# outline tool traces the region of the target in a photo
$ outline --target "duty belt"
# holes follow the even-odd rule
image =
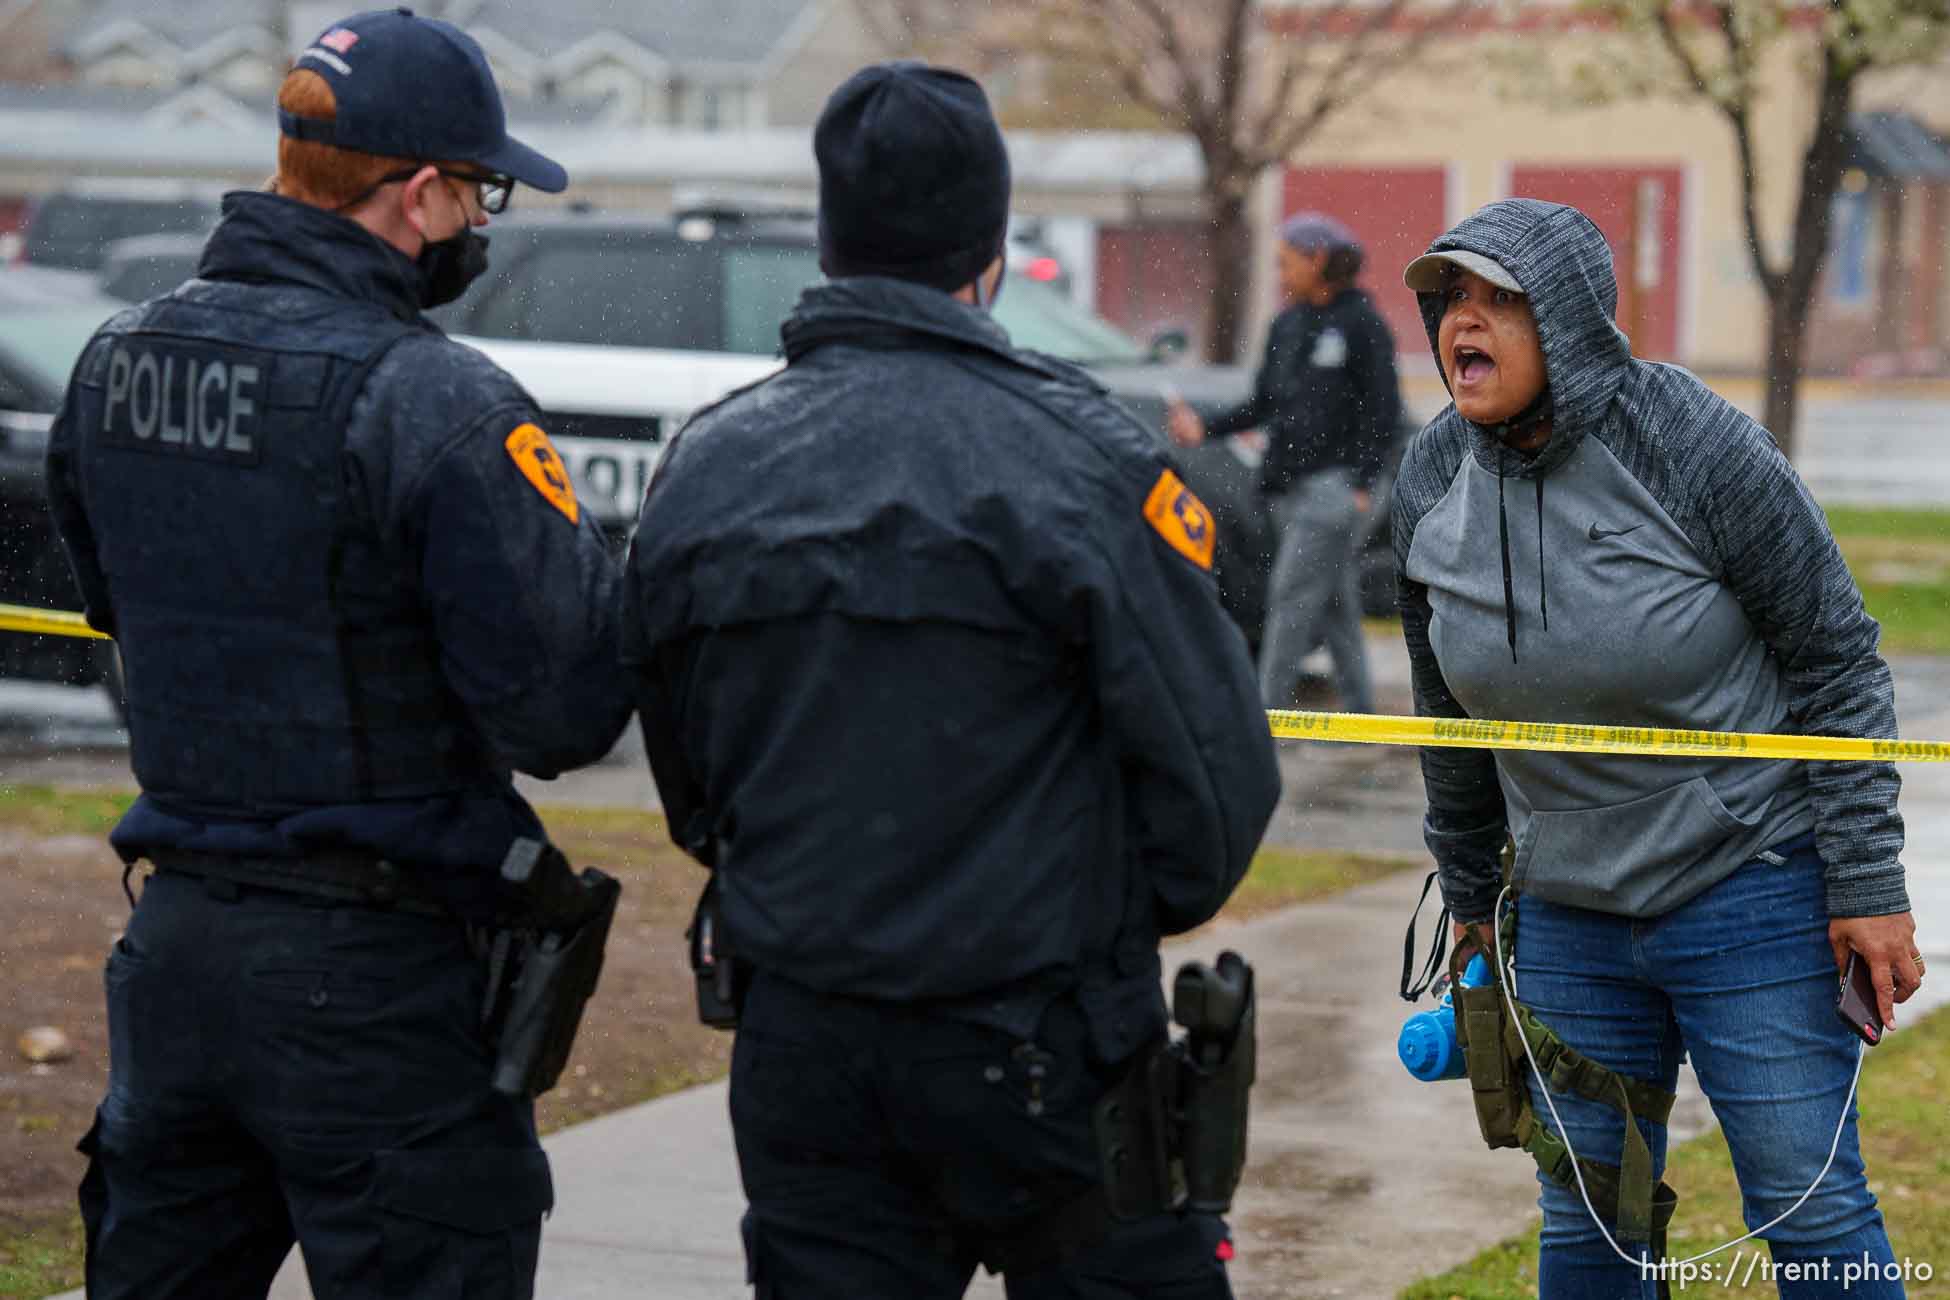
[[[329,853],[287,858],[166,850],[147,855],[159,871],[305,896],[427,915],[450,916],[454,911],[445,899],[412,873],[383,858],[369,855]]]

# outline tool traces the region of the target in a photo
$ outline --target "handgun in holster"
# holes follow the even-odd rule
[[[705,1026],[728,1030],[737,1028],[750,976],[750,967],[730,950],[722,924],[718,878],[714,871],[700,895],[690,927],[686,931],[692,968],[695,978],[699,1021]]]
[[[1256,1076],[1256,1002],[1253,969],[1238,953],[1222,951],[1214,969],[1190,962],[1178,969],[1173,986],[1173,1020],[1188,1032],[1175,1046],[1180,1048],[1179,1083],[1183,1158],[1188,1208],[1197,1212],[1222,1213],[1228,1210],[1246,1162],[1249,1093]]]
[[[524,838],[515,840],[501,866],[500,877],[508,904],[504,921],[490,934],[488,988],[482,1024],[498,1050],[490,1084],[503,1095],[533,1098],[553,1088],[566,1064],[588,999],[594,992],[602,966],[604,950],[620,894],[620,883],[596,867],[576,872],[559,850],[543,841]]]
[[[1186,1032],[1140,1055],[1119,1085],[1098,1104],[1094,1118],[1100,1162],[1112,1217],[1126,1221],[1176,1208],[1219,1214],[1229,1209],[1246,1160],[1248,1101],[1256,1070],[1256,1002],[1252,968],[1237,952],[1224,951],[1213,968],[1194,961],[1180,966],[1173,983],[1172,1018]]]

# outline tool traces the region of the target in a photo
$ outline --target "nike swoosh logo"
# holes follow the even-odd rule
[[[1638,530],[1643,527],[1643,523],[1637,524],[1621,529],[1602,529],[1594,522],[1590,527],[1588,534],[1589,540],[1596,541],[1622,536]]]

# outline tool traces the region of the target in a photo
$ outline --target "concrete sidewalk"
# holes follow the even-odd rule
[[[1399,1066],[1393,1044],[1406,1008],[1396,995],[1403,927],[1423,880],[1418,870],[1245,924],[1219,924],[1168,952],[1166,968],[1231,946],[1248,956],[1259,970],[1261,1060],[1252,1121],[1252,1162],[1232,1218],[1240,1251],[1233,1274],[1241,1300],[1294,1296],[1388,1297],[1416,1278],[1456,1264],[1534,1218],[1534,1166],[1520,1152],[1486,1152],[1477,1137],[1466,1087],[1417,1083]],[[548,1139],[559,1201],[545,1231],[537,1295],[553,1300],[649,1295],[664,1300],[737,1300],[748,1295],[737,1225],[743,1206],[721,1083],[687,1091],[565,1130]],[[1420,855],[1420,784],[1412,751],[1359,746],[1325,749],[1285,745],[1286,795],[1269,838],[1282,844]],[[1902,1012],[1905,1024],[1950,996],[1950,767],[1904,766],[1910,888],[1925,950],[1941,977]],[[1950,662],[1895,661],[1905,736],[1950,740]],[[1371,641],[1382,709],[1406,711],[1406,664],[1397,639]],[[1688,1082],[1674,1120],[1675,1138],[1699,1132],[1711,1118]],[[273,1294],[281,1300],[307,1295],[295,1259]],[[995,1279],[979,1278],[970,1295],[1000,1296]]]

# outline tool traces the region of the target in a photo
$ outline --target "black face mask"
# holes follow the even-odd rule
[[[431,309],[455,301],[489,268],[488,248],[489,238],[470,229],[465,229],[446,240],[426,243],[416,262],[421,274],[419,301],[422,309]]]

